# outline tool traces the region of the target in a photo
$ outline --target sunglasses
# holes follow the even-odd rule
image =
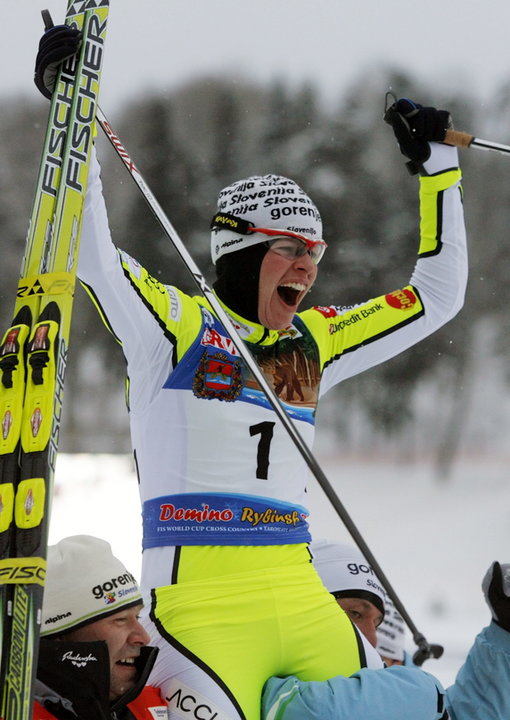
[[[305,236],[291,231],[277,229],[252,227],[251,231],[275,237],[268,240],[264,243],[270,250],[287,259],[292,260],[302,257],[308,252],[314,264],[318,264],[322,257],[327,246],[324,240],[312,240]]]

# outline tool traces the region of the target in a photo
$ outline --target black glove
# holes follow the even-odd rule
[[[58,25],[47,30],[40,40],[35,66],[34,82],[41,93],[47,98],[51,98],[60,66],[64,60],[76,54],[81,44],[82,33],[78,30],[65,25]]]
[[[430,151],[429,141],[444,141],[446,130],[452,127],[450,112],[430,107],[424,107],[406,98],[400,98],[385,110],[384,119],[392,127],[402,153],[412,161],[407,165],[412,172],[418,172],[419,168],[430,156]]]
[[[500,627],[510,632],[510,564],[505,564],[501,565],[496,560],[488,570],[482,582],[482,589],[487,603],[491,611],[493,619]]]

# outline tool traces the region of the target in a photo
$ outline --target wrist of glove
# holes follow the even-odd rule
[[[501,564],[495,561],[488,570],[482,582],[482,589],[487,603],[491,611],[492,617],[495,623],[510,633],[510,564]]]
[[[397,100],[387,108],[384,114],[384,121],[391,125],[401,151],[403,155],[409,158],[411,162],[407,164],[409,171],[413,174],[419,172],[423,163],[427,161],[431,152],[429,142],[443,142],[447,129],[453,128],[450,113],[444,110],[438,110],[433,107],[424,107],[406,98]]]
[[[78,30],[65,25],[58,25],[49,29],[41,38],[35,64],[34,81],[40,92],[47,98],[51,98],[59,70],[63,62],[77,53],[81,45],[82,33]]]

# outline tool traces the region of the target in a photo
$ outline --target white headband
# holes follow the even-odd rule
[[[322,221],[318,210],[310,198],[294,181],[279,175],[270,174],[263,176],[254,176],[237,181],[226,187],[218,194],[217,215],[222,213],[239,218],[255,227],[279,229],[302,234],[313,240],[322,238]],[[213,229],[211,235],[211,254],[214,265],[222,255],[268,240],[263,234],[247,235],[236,231],[235,226],[222,223]]]

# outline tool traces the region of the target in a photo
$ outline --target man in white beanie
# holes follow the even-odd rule
[[[151,591],[152,602],[147,625],[160,652],[151,679],[166,696],[171,717],[181,717],[191,707],[209,708],[207,717],[259,720],[262,688],[269,675],[298,673],[303,679],[322,680],[339,674],[349,676],[365,665],[380,662],[374,648],[362,646],[351,623],[323,586],[310,561],[306,497],[309,468],[206,300],[152,277],[138,262],[112,244],[96,155],[91,161],[81,240],[78,274],[123,349],[127,365],[131,436],[139,476],[144,526],[142,588]],[[318,398],[332,386],[409,348],[452,318],[463,305],[467,274],[467,258],[457,150],[442,143],[449,123],[449,113],[400,100],[391,122],[401,148],[420,172],[421,227],[416,230],[418,258],[410,283],[349,308],[342,307],[340,277],[338,298],[331,304],[300,310],[302,302],[315,281],[326,246],[319,210],[305,191],[289,178],[263,172],[264,159],[244,178],[222,189],[212,221],[211,251],[217,277],[214,287],[216,295],[307,444],[312,446]],[[42,37],[36,63],[35,81],[44,94],[51,94],[54,63],[71,53],[61,28],[53,28]]]
[[[153,720],[166,717],[166,706],[157,688],[145,685],[157,655],[157,649],[148,646],[149,636],[138,619],[143,606],[141,593],[134,577],[112,553],[109,542],[87,535],[75,535],[48,547],[47,572],[44,595],[39,659],[35,689],[34,720],[69,720]]]
[[[334,542],[326,540],[316,540],[311,543],[310,548],[313,559],[313,563],[323,583],[352,621],[375,648],[377,644],[377,630],[383,621],[385,614],[385,592],[374,571],[355,546],[345,543]]]

